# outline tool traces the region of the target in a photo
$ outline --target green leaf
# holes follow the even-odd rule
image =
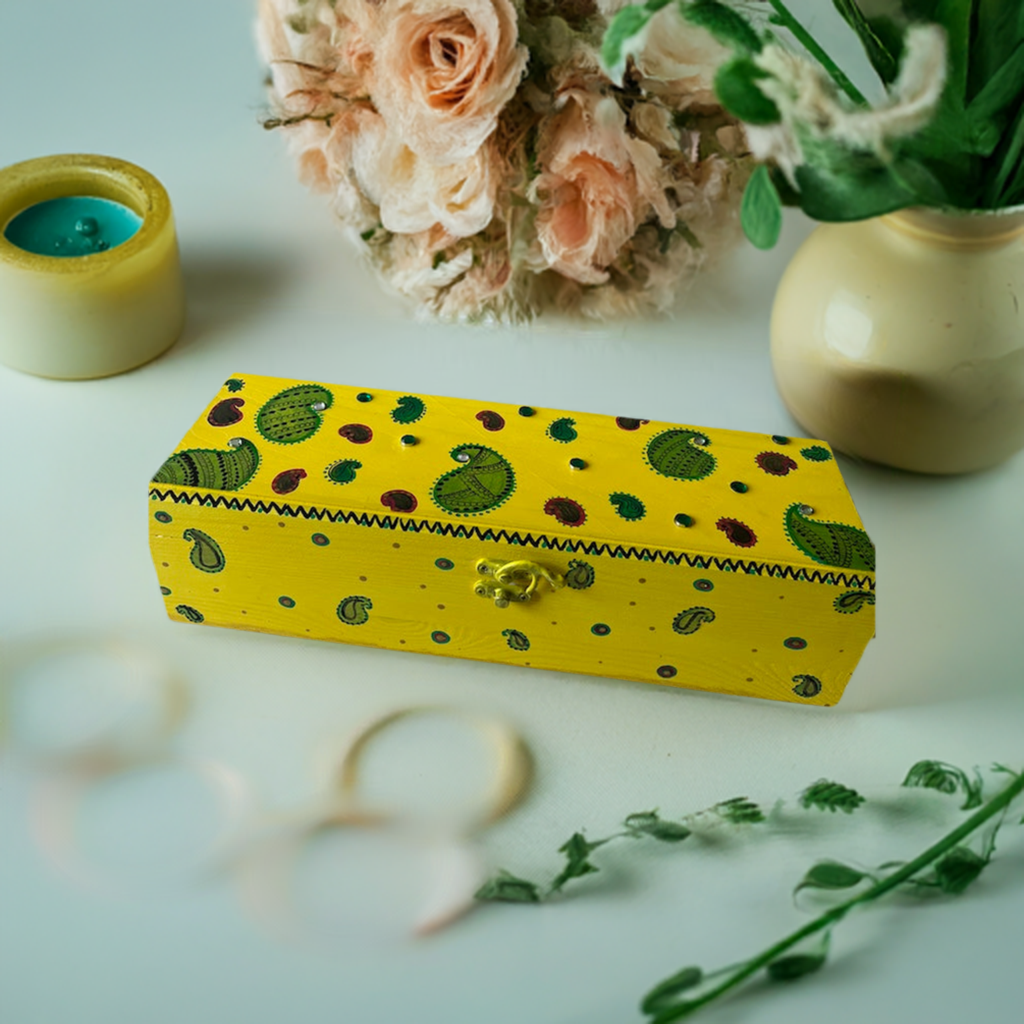
[[[760,807],[745,797],[737,797],[717,804],[713,809],[715,813],[725,820],[732,824],[752,824],[761,823],[766,820]]]
[[[987,81],[968,106],[966,111],[969,118],[973,121],[991,120],[1012,105],[1014,111],[1019,108],[1024,81],[1024,43],[1021,43],[1009,58]]]
[[[874,69],[884,83],[889,86],[897,77],[899,72],[899,51],[894,53],[873,24],[863,13],[855,0],[833,0],[833,6],[856,33]]]
[[[1012,205],[1019,187],[1024,184],[1024,124],[1024,105],[1007,133],[996,157],[997,169],[985,191],[985,207],[996,208]]]
[[[707,30],[721,43],[741,52],[758,53],[762,50],[763,44],[757,32],[749,21],[735,10],[716,0],[693,0],[693,2],[681,7],[682,14],[689,22]]]
[[[901,786],[912,788],[916,787],[933,789],[946,794],[962,792],[965,798],[962,809],[967,810],[980,807],[983,801],[983,783],[980,775],[975,769],[975,778],[973,782],[962,769],[944,762],[932,760],[922,760],[912,766]]]
[[[816,808],[833,812],[840,810],[846,813],[851,813],[865,802],[865,798],[854,790],[841,784],[827,780],[822,779],[803,791],[800,798],[800,803],[805,809]]]
[[[647,835],[664,842],[680,842],[691,836],[691,830],[679,823],[662,820],[656,811],[633,813],[625,819],[624,826],[634,834]]]
[[[968,85],[971,94],[977,97],[1010,60],[1020,60],[1020,55],[1013,52],[1024,39],[1024,5],[1006,0],[976,0],[976,9],[973,38],[971,42]]]
[[[806,888],[830,890],[839,890],[851,888],[870,876],[865,872],[834,861],[823,861],[813,866],[805,875],[803,879],[794,890],[794,895]]]
[[[965,891],[980,875],[988,864],[988,860],[967,847],[960,846],[954,848],[936,863],[934,871],[935,882],[944,893],[951,895],[958,895]]]
[[[772,980],[781,981],[791,981],[817,971],[826,963],[827,955],[821,952],[820,954],[796,954],[780,958],[768,964],[767,971]]]
[[[538,886],[533,883],[515,876],[504,870],[499,870],[498,874],[487,882],[475,893],[474,898],[480,901],[489,901],[523,903],[536,903],[541,901]]]
[[[685,968],[661,982],[653,988],[643,997],[640,1006],[642,1012],[650,1016],[654,1016],[676,1005],[678,1001],[678,995],[699,985],[703,979],[703,971],[699,967],[691,966]]]
[[[768,75],[749,58],[741,57],[722,65],[716,73],[714,83],[717,97],[727,111],[740,120],[752,125],[765,125],[779,123],[781,116],[776,104],[764,94],[756,83]]]
[[[862,220],[892,212],[915,203],[916,196],[896,179],[889,169],[879,164],[874,167],[858,168],[852,166],[847,173],[807,164],[797,168],[795,173],[799,194],[799,206],[813,219],[824,222],[842,222]]]
[[[639,37],[655,14],[672,0],[648,0],[645,4],[628,6],[620,10],[614,17],[608,26],[602,42],[601,57],[603,63],[613,81],[617,82],[621,81],[627,58]]]
[[[567,864],[551,885],[551,892],[560,891],[566,883],[572,879],[595,873],[599,870],[596,866],[590,863],[588,858],[591,852],[605,844],[609,840],[601,840],[593,842],[587,841],[583,835],[577,832],[564,844],[559,848],[559,852],[564,853],[567,859]]]
[[[742,228],[747,237],[755,247],[764,250],[772,249],[778,240],[782,226],[782,205],[780,197],[766,166],[758,165],[747,184],[741,202],[740,215]]]

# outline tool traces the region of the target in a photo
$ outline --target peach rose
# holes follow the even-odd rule
[[[394,0],[382,8],[383,32],[375,48],[376,56],[371,91],[373,102],[396,134],[413,153],[436,164],[453,163],[472,157],[495,128],[500,111],[515,92],[529,57],[525,47],[517,44],[517,18],[510,0]]]
[[[582,284],[602,284],[610,278],[607,269],[640,225],[654,214],[666,228],[676,225],[666,194],[661,161],[653,146],[626,133],[626,119],[616,100],[577,90],[563,97],[566,107],[545,126],[537,153],[542,170],[531,190],[541,201],[536,221],[537,235],[547,266]]]

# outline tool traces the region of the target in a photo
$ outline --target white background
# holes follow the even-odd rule
[[[781,246],[768,255],[745,249],[720,270],[699,279],[672,319],[595,328],[551,323],[498,329],[417,323],[353,257],[320,203],[296,184],[280,139],[260,128],[262,73],[251,46],[252,9],[242,0],[110,0],[47,6],[3,0],[0,10],[0,165],[54,152],[101,152],[138,162],[165,182],[175,206],[190,301],[189,328],[174,349],[150,366],[112,380],[60,384],[0,370],[0,644],[33,634],[82,630],[130,637],[176,666],[188,680],[193,702],[175,750],[233,764],[269,811],[312,800],[328,758],[368,717],[411,702],[439,703],[501,717],[520,727],[537,757],[536,783],[524,807],[479,838],[487,862],[541,881],[559,869],[558,846],[577,828],[605,836],[632,810],[679,815],[739,794],[788,805],[748,839],[610,847],[598,856],[605,871],[544,908],[487,906],[431,940],[408,939],[401,924],[421,863],[392,837],[349,832],[306,861],[308,900],[335,908],[334,938],[293,942],[259,927],[239,901],[232,871],[216,871],[197,883],[128,894],[76,886],[38,852],[28,825],[39,778],[8,759],[0,765],[0,1019],[6,1024],[339,1024],[414,1021],[418,1024],[608,1024],[638,1020],[637,999],[654,981],[691,962],[713,968],[751,955],[807,918],[788,895],[808,865],[827,854],[869,865],[914,855],[956,817],[940,796],[898,791],[906,767],[919,758],[1024,767],[1024,457],[973,478],[925,479],[840,459],[841,468],[879,552],[878,631],[839,708],[823,711],[605,680],[186,626],[166,621],[147,547],[147,481],[227,376],[250,373],[654,418],[765,433],[797,433],[772,387],[767,320],[777,278],[810,225],[789,214]],[[995,864],[963,899],[877,908],[839,929],[829,970],[786,989],[755,987],[703,1018],[723,1022],[1016,1020],[1024,914],[1023,833],[1008,826]],[[486,750],[442,720],[394,733],[368,765],[373,787],[436,807],[486,777]],[[174,847],[202,809],[186,787],[135,782],[94,800],[114,853],[120,840]],[[842,780],[876,799],[851,819],[795,810],[798,792],[822,775]]]

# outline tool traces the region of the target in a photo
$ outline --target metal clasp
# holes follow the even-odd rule
[[[496,607],[504,608],[513,602],[529,602],[536,592],[541,580],[545,580],[552,589],[558,589],[565,585],[564,576],[529,560],[518,560],[506,562],[482,558],[477,561],[475,568],[479,576],[473,588],[477,595],[494,600]]]

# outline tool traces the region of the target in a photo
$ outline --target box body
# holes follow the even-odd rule
[[[239,375],[227,382],[150,484],[150,545],[169,614],[173,619],[816,704],[837,702],[874,630],[874,553],[827,445],[814,441],[696,428],[642,420]]]

